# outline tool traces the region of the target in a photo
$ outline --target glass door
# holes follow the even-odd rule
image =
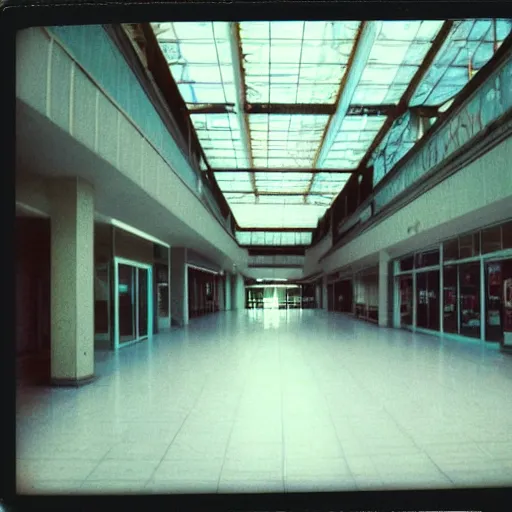
[[[460,265],[460,271],[459,275],[460,283],[460,334],[469,337],[480,338],[481,321],[480,314],[480,262]]]
[[[138,275],[137,284],[137,301],[138,305],[137,312],[138,313],[137,324],[138,329],[137,338],[143,338],[148,336],[148,321],[149,317],[148,304],[148,270],[143,268],[138,268],[137,271]]]
[[[153,320],[152,279],[151,266],[115,257],[115,312],[114,323],[115,327],[114,340],[114,347],[117,348],[151,336],[153,332],[152,318]]]
[[[399,276],[400,310],[400,326],[412,326],[413,322],[413,280],[412,276]]]
[[[498,341],[508,346],[512,344],[512,259],[505,260],[486,262],[486,341]]]
[[[118,303],[119,343],[121,344],[136,340],[137,339],[136,316],[136,294],[135,281],[136,279],[135,268],[126,264],[118,264],[118,280],[117,293]]]

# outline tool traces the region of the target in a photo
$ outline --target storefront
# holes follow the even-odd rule
[[[188,264],[188,290],[189,312],[190,318],[201,316],[219,311],[219,293],[221,277],[217,272],[207,269]]]
[[[462,235],[416,253],[405,256],[394,262],[395,289],[394,306],[394,326],[420,331],[433,332],[490,342],[498,342],[505,346],[512,346],[512,222],[510,221]]]
[[[354,313],[357,318],[376,323],[378,322],[379,285],[378,267],[372,267],[359,272],[354,275],[353,284],[353,289]]]

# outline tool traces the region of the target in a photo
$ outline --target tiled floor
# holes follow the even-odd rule
[[[114,353],[96,353],[97,382],[79,389],[19,388],[18,408],[17,472],[20,492],[136,492],[272,492],[326,490],[441,488],[512,485],[512,357],[477,342],[460,342],[373,326],[333,312],[295,311],[226,312],[193,320],[190,326]]]

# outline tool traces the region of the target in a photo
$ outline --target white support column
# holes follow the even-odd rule
[[[94,190],[92,185],[78,178],[53,179],[47,184],[51,205],[51,377],[53,385],[76,386],[91,382],[94,378]]]
[[[225,307],[226,311],[228,311],[232,309],[232,289],[231,274],[226,272],[224,281],[225,283]]]
[[[172,326],[172,310],[171,306],[172,296],[172,279],[171,268],[172,270],[171,261],[171,246],[167,250],[167,258],[168,266],[167,264],[168,278],[168,286],[167,290],[168,296],[168,320],[169,328],[173,327]]]
[[[235,274],[232,278],[232,310],[243,310],[245,307],[245,289],[243,276],[240,274]]]
[[[322,299],[322,286],[318,283],[316,283],[315,286],[315,308],[319,310],[320,306]]]
[[[328,292],[327,277],[325,274],[322,278],[322,291],[321,289],[322,297],[322,309],[326,310],[327,312],[328,308]]]
[[[389,266],[390,258],[388,253],[382,250],[379,254],[379,287],[378,291],[379,295],[378,314],[378,322],[380,327],[387,327],[389,324],[390,305],[389,296]]]
[[[219,307],[219,311],[224,311],[226,310],[225,297],[225,281],[223,276],[219,276],[218,285],[218,293]]]
[[[187,249],[179,247],[171,247],[170,251],[171,255],[171,301],[170,305],[171,313],[171,317],[181,326],[188,325],[189,321],[188,300],[188,268],[186,264],[187,260]]]

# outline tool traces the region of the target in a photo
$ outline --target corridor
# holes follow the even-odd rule
[[[95,363],[96,382],[78,389],[19,387],[17,407],[17,478],[20,493],[56,493],[277,492],[474,487],[512,485],[512,402],[509,397],[512,383],[512,357],[477,342],[462,342],[392,329],[385,329],[338,314],[319,310],[227,311],[192,320],[189,326],[115,352],[96,352]]]

